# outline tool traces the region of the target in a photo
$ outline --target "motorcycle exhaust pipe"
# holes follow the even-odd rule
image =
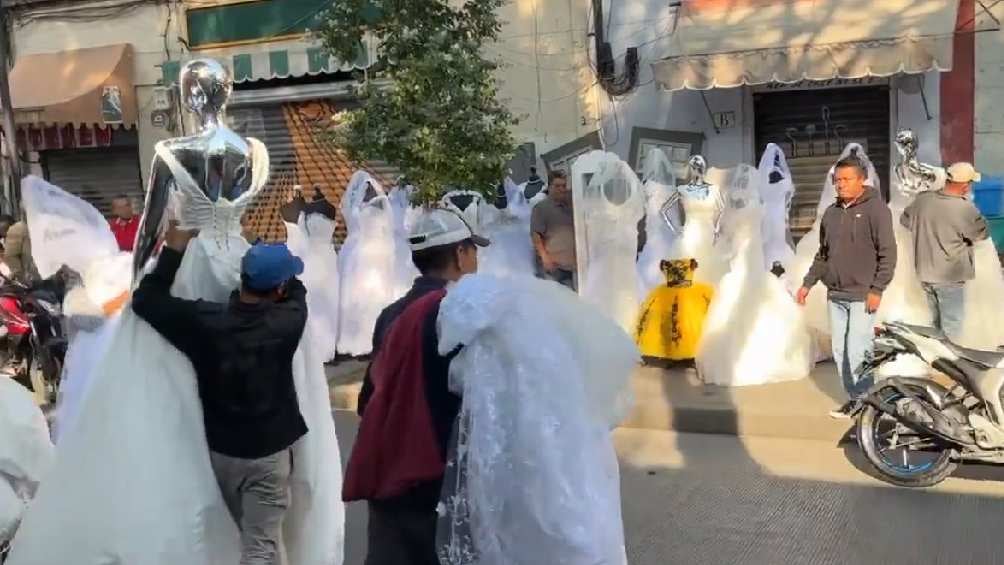
[[[905,410],[900,406],[887,403],[880,397],[880,393],[876,393],[867,397],[865,401],[880,411],[893,417],[902,423],[918,431],[927,433],[953,443],[972,446],[976,445],[975,438],[950,420],[942,413],[930,407],[898,379],[892,378],[886,384],[897,391],[910,401]],[[931,401],[940,406],[944,403],[942,398],[932,398]],[[926,415],[931,421],[921,419],[920,414]],[[937,393],[928,389],[929,395]]]

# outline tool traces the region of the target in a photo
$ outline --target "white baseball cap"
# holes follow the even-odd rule
[[[412,226],[409,236],[409,244],[412,251],[418,251],[440,246],[449,245],[470,239],[476,246],[485,247],[491,244],[489,240],[476,234],[462,217],[455,212],[441,208],[429,208],[423,210]]]
[[[951,165],[947,170],[947,180],[950,182],[960,183],[981,182],[981,174],[975,170],[974,166],[967,162],[959,162]]]

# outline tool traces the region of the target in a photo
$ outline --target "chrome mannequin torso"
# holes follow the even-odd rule
[[[179,82],[182,102],[187,110],[195,115],[198,121],[197,132],[194,136],[169,139],[158,144],[158,150],[168,153],[189,173],[204,197],[215,204],[221,200],[232,202],[249,190],[252,182],[252,151],[250,143],[225,125],[227,101],[232,91],[232,80],[228,70],[219,62],[209,59],[198,59],[187,63],[181,70]],[[172,191],[180,189],[167,163],[159,154],[154,161],[148,186],[145,208],[135,247],[134,274],[138,276],[154,252],[162,230]],[[184,225],[187,218],[177,218],[185,227],[196,229],[200,225]]]
[[[901,130],[896,137],[896,147],[901,157],[901,162],[895,166],[894,173],[898,182],[898,189],[904,196],[911,197],[921,192],[940,189],[944,183],[944,171],[938,167],[920,162],[917,156],[919,141],[912,130]]]

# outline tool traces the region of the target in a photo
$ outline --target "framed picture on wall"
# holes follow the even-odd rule
[[[687,172],[687,164],[690,157],[696,154],[700,154],[703,148],[704,134],[699,132],[689,132],[636,127],[632,129],[632,135],[629,162],[639,176],[644,171],[645,161],[652,149],[660,149],[676,167],[677,178],[682,180]]]

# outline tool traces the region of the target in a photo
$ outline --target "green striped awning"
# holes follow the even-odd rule
[[[188,54],[189,60],[195,58],[212,58],[222,61],[232,69],[235,83],[242,83],[263,80],[308,76],[364,69],[372,65],[371,50],[367,41],[360,45],[359,56],[352,62],[341,61],[331,56],[321,47],[302,40],[294,40],[233,47],[194,51]],[[162,64],[163,80],[164,85],[176,84],[182,61],[169,61]]]

